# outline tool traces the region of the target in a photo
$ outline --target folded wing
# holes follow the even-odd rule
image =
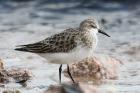
[[[77,31],[74,31],[74,29],[67,29],[67,30],[61,33],[53,35],[53,36],[46,38],[46,39],[36,43],[24,45],[21,45],[14,50],[29,52],[38,53],[53,53],[64,52],[68,52],[75,48],[77,44],[76,40],[75,42],[76,36],[77,35],[78,35]]]

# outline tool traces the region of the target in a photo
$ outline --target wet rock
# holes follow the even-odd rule
[[[8,71],[4,70],[0,70],[0,83],[4,83],[2,84],[9,82],[9,80]]]
[[[27,86],[26,83],[26,81],[30,79],[31,78],[31,74],[29,70],[25,69],[21,69],[17,68],[18,69],[13,69],[9,71],[8,72],[8,76],[12,78],[17,82],[15,83],[18,83],[25,87]]]
[[[22,85],[22,86],[26,86],[26,81],[30,79],[31,78],[31,74],[30,74],[29,70],[25,69],[21,69],[17,68],[18,69],[4,70],[0,70],[0,83],[4,83],[2,84],[9,82],[13,82],[12,80],[13,78],[14,82],[18,83]]]
[[[83,83],[79,83],[77,84],[67,84],[57,85],[53,85],[49,86],[49,88],[45,91],[42,93],[114,93],[114,91],[112,90],[108,90],[100,89],[97,87],[96,87],[93,85]]]
[[[120,61],[112,57],[105,55],[97,55],[94,57],[87,58],[81,61],[70,65],[70,71],[72,75],[75,79],[77,81],[85,80],[87,81],[92,80],[96,80],[111,79],[116,79],[118,77],[118,73],[119,69]],[[64,75],[67,77],[68,77],[67,70],[66,68],[64,71]]]
[[[0,59],[0,70],[3,69],[4,69],[4,64],[3,66],[4,61],[3,63],[2,59]]]
[[[1,93],[22,93],[18,90],[5,90]]]
[[[31,77],[30,71],[26,69],[22,69],[18,68],[17,69],[13,69],[9,71],[8,72],[8,76],[9,76],[16,80],[17,81],[22,81],[30,79]]]
[[[8,72],[5,70],[4,69],[4,64],[3,66],[4,61],[3,63],[2,59],[0,59],[0,83],[3,84],[1,83],[5,83],[9,82],[8,76]],[[4,85],[0,85],[1,86],[2,86]]]
[[[48,90],[44,91],[44,93],[66,93],[66,92],[62,86],[58,85],[52,85],[50,86],[49,86]]]

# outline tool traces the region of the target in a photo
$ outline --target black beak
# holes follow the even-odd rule
[[[99,29],[98,28],[98,32],[107,36],[110,37],[110,35],[109,35],[105,32]]]

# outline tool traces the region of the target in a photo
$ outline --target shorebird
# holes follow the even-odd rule
[[[24,45],[20,45],[14,50],[29,52],[35,53],[43,57],[48,60],[48,62],[52,63],[61,64],[59,68],[59,80],[61,84],[61,76],[62,68],[62,64],[67,64],[67,68],[68,74],[73,82],[74,84],[75,82],[70,72],[69,66],[68,64],[80,61],[83,59],[92,55],[93,51],[97,45],[98,40],[97,35],[98,32],[103,34],[109,37],[110,37],[109,35],[100,29],[98,24],[96,20],[93,18],[88,18],[90,19],[86,19],[80,23],[79,27],[75,28],[69,28],[65,30],[64,31],[46,38],[45,40],[39,41],[35,43]]]

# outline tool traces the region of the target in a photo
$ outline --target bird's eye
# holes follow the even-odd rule
[[[96,28],[98,27],[94,25],[90,25],[92,26],[91,27]]]

